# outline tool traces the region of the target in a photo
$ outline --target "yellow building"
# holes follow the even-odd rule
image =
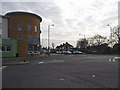
[[[4,15],[9,17],[8,20],[8,37],[12,39],[16,39],[17,40],[17,44],[18,56],[22,56],[26,55],[28,56],[32,54],[39,55],[40,53],[40,35],[41,31],[40,28],[40,24],[42,20],[43,19],[39,16],[33,13],[25,12],[9,12],[11,13],[6,13],[8,14]]]

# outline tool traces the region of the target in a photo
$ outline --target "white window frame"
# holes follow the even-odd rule
[[[22,29],[22,24],[18,24],[18,30],[21,31]]]
[[[18,34],[18,41],[22,41],[22,35],[20,34]]]

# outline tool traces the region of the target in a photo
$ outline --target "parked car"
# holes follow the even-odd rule
[[[73,52],[67,51],[66,50],[66,54],[71,54]]]
[[[61,54],[63,52],[59,51],[56,51],[57,54]]]
[[[66,51],[62,51],[63,55],[64,54],[68,53]]]
[[[69,51],[62,51],[63,54],[71,54],[71,52]]]
[[[73,51],[73,54],[82,54],[82,52],[80,51]]]

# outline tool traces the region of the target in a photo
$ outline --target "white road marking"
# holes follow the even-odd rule
[[[37,64],[41,64],[54,63],[63,63],[65,61],[61,60],[56,60],[55,58],[55,60],[43,61],[45,62],[42,61]]]
[[[111,59],[109,59],[109,62],[111,62]]]
[[[65,79],[63,78],[58,79],[62,81]]]
[[[115,57],[112,59],[120,59],[120,57]]]
[[[37,64],[43,64],[45,62],[42,61]]]
[[[115,59],[113,57],[113,62],[115,62]]]
[[[95,76],[93,73],[92,77],[94,78]]]
[[[109,58],[109,62],[116,62],[116,60],[120,59],[120,57],[112,57],[114,58]]]
[[[0,70],[1,72],[3,68],[4,69],[8,66],[2,66],[1,68],[0,66]]]
[[[56,60],[56,59],[53,61],[58,62],[65,62],[62,60]]]

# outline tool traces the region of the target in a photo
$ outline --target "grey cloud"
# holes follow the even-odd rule
[[[118,21],[118,16],[113,16],[106,18],[100,22],[103,24],[107,24],[105,25],[110,24],[117,23]]]
[[[78,21],[75,19],[67,19],[69,18],[65,19],[65,20],[68,25],[69,26],[73,25]]]
[[[2,6],[3,10],[3,14],[4,14],[9,11],[16,11],[14,10],[18,11],[17,10],[31,11],[36,13],[40,15],[45,18],[50,19],[52,19],[50,20],[56,23],[61,23],[62,22],[61,17],[61,12],[60,8],[55,5],[54,2],[4,2],[2,3],[3,7]]]
[[[103,6],[105,5],[105,1],[103,0],[98,0],[100,1],[96,1],[91,5],[95,8],[93,9],[97,9],[100,8],[98,9],[105,8]]]

